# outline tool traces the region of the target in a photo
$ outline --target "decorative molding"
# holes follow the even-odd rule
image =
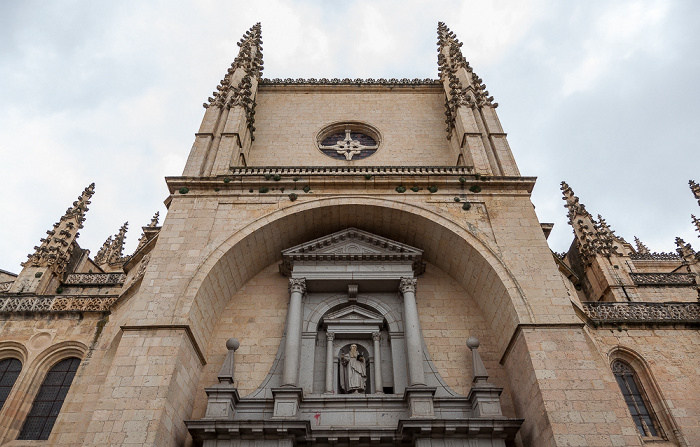
[[[0,312],[105,312],[109,310],[113,303],[117,300],[117,296],[62,296],[16,296],[0,297]]]
[[[630,259],[635,260],[645,260],[668,261],[680,261],[681,259],[678,254],[670,252],[651,252],[643,253],[638,251],[637,253],[630,253]]]
[[[379,175],[399,175],[412,174],[435,175],[468,175],[473,174],[473,166],[363,166],[309,166],[305,167],[295,166],[281,166],[277,167],[230,167],[231,175],[250,176],[272,175],[276,174],[283,175],[356,175],[362,174]]]
[[[700,303],[656,303],[640,302],[636,303],[632,302],[627,303],[621,302],[583,302],[583,309],[587,316],[596,321],[611,322],[679,322],[700,323]]]
[[[71,274],[68,274],[63,282],[64,285],[122,285],[126,279],[126,275],[123,273],[75,273]]]
[[[639,286],[692,286],[696,285],[696,279],[695,274],[691,273],[630,273],[630,276],[634,283]]]
[[[14,281],[10,281],[12,282],[6,282],[0,283],[0,292],[5,292],[9,291]]]
[[[398,79],[394,78],[388,79],[381,78],[377,79],[370,78],[364,79],[359,78],[355,79],[346,78],[342,79],[336,78],[322,78],[318,79],[312,78],[306,79],[300,78],[294,79],[290,78],[282,79],[277,77],[272,79],[262,79],[259,85],[439,85],[441,81],[428,78],[424,79],[406,79],[408,78]]]

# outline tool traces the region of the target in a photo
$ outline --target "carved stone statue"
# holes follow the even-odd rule
[[[364,393],[366,388],[366,369],[365,360],[362,355],[358,352],[356,344],[352,344],[349,354],[347,355],[341,351],[340,356],[340,385],[342,390],[345,394],[358,393]]]

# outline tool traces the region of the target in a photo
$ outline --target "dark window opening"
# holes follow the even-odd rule
[[[18,359],[12,358],[8,358],[0,361],[0,409],[3,407],[12,388],[21,371],[22,364]]]
[[[80,358],[68,358],[54,365],[47,374],[36,397],[18,438],[20,440],[47,440],[50,434],[80,363]]]
[[[647,404],[644,394],[635,373],[630,366],[621,361],[615,361],[612,366],[612,369],[620,389],[630,412],[640,434],[645,437],[654,436],[658,436],[656,419],[654,415],[651,411],[651,406]]]

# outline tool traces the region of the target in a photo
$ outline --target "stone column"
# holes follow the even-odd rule
[[[404,331],[406,343],[406,350],[408,365],[408,386],[425,385],[425,381],[423,367],[423,357],[420,328],[416,303],[415,294],[417,282],[416,278],[401,278],[400,282],[399,289],[403,296],[404,308]]]
[[[374,344],[374,364],[375,386],[375,394],[383,394],[383,386],[381,370],[381,364],[380,343],[381,335],[378,331],[372,333],[372,336]]]
[[[290,298],[287,317],[287,328],[285,344],[284,361],[284,365],[282,381],[282,386],[298,386],[298,379],[301,345],[301,331],[302,297],[306,290],[305,278],[290,278],[289,283]]]
[[[334,367],[333,350],[333,341],[335,336],[335,332],[326,332],[327,343],[326,354],[326,380],[325,391],[328,395],[333,393],[333,371]]]

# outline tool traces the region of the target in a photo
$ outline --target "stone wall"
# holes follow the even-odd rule
[[[307,91],[299,87],[284,89],[261,86],[257,97],[255,138],[247,165],[252,166],[347,166],[415,165],[452,166],[457,164],[457,156],[452,156],[446,137],[444,95],[441,85],[390,88],[381,87],[371,92],[355,87],[329,87]],[[336,160],[322,154],[317,147],[315,137],[323,127],[336,122],[359,120],[374,126],[382,135],[382,144],[375,154],[365,159],[354,161]]]

